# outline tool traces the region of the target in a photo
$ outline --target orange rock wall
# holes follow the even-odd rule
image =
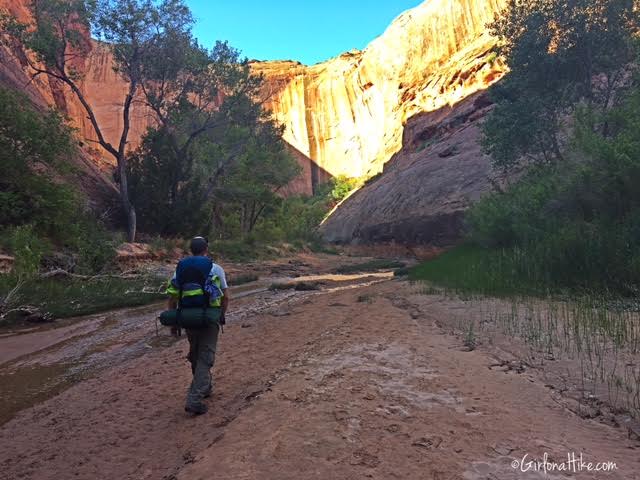
[[[401,148],[402,132],[407,119],[417,113],[435,110],[447,104],[453,104],[497,80],[504,72],[503,65],[489,62],[494,41],[487,32],[486,25],[505,4],[507,0],[429,0],[398,17],[383,34],[362,51],[352,51],[311,67],[288,61],[260,62],[252,64],[255,71],[264,74],[266,105],[286,128],[285,138],[294,148],[305,177],[296,180],[289,190],[296,193],[310,193],[314,184],[333,175],[364,176],[379,172],[386,161]],[[126,84],[112,69],[111,54],[105,46],[88,40],[87,53],[77,66],[83,76],[82,89],[93,108],[107,140],[117,145],[122,124],[121,106],[125,96]],[[90,140],[87,145],[97,162],[105,166],[113,165],[113,160],[91,142],[96,136],[81,105],[68,90],[42,76],[31,83],[20,60],[21,52],[11,52],[0,50],[0,82],[25,90],[36,104],[54,104],[69,115],[78,128],[82,138]],[[140,102],[133,107],[129,148],[136,147],[141,136],[152,122],[152,117]],[[27,0],[0,0],[0,7],[8,10],[22,20],[28,19]]]
[[[84,55],[76,60],[76,67],[82,77],[80,84],[81,90],[94,111],[105,138],[117,148],[123,123],[121,110],[126,95],[127,85],[112,69],[112,54],[107,47],[87,38]],[[45,76],[40,76],[33,80],[27,67],[23,52],[11,51],[3,47],[0,56],[0,79],[5,85],[25,91],[36,105],[55,105],[62,111],[67,114],[79,132],[80,137],[88,141],[86,150],[94,153],[93,157],[103,166],[114,165],[115,159],[105,153],[98,145],[93,143],[97,138],[84,109],[75,96],[61,83]],[[145,106],[139,102],[134,103],[131,114],[131,130],[129,138],[129,148],[136,148],[141,137],[153,120]],[[24,22],[29,22],[28,0],[0,0],[0,10],[6,10]]]
[[[352,51],[325,62],[308,67],[294,62],[267,62],[254,64],[254,69],[266,76],[265,97],[276,118],[286,126],[285,139],[332,175],[342,174],[357,177],[378,173],[386,161],[401,148],[403,127],[408,118],[417,113],[436,110],[448,104],[453,104],[486,87],[501,77],[506,70],[502,64],[491,61],[491,49],[495,42],[485,27],[506,4],[506,0],[429,0],[398,17],[385,32],[362,51]]]

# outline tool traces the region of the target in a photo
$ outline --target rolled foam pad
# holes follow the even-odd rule
[[[221,317],[221,309],[217,307],[210,307],[206,309],[200,308],[184,308],[180,310],[169,310],[165,311],[160,314],[160,323],[165,326],[178,326],[182,328],[191,328],[193,329],[211,327],[209,326],[219,325],[219,321]]]

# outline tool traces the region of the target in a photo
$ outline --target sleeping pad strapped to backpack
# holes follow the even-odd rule
[[[177,298],[178,304],[178,309],[163,312],[160,316],[160,321],[162,325],[181,328],[194,329],[205,328],[219,324],[222,314],[220,306],[221,304],[222,292],[220,288],[220,282],[217,276],[210,277],[213,263],[209,258],[200,256],[184,258],[178,264],[175,277],[169,282],[167,293]]]

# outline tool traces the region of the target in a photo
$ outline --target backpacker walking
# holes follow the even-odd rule
[[[170,296],[168,304],[170,310],[176,309],[178,326],[173,329],[179,335],[181,327],[180,318],[193,314],[219,319],[219,321],[212,321],[199,328],[185,328],[190,346],[188,359],[191,364],[193,378],[187,394],[185,411],[197,415],[206,413],[207,407],[203,400],[211,395],[214,385],[211,370],[214,364],[218,336],[220,328],[223,324],[229,301],[224,270],[208,257],[208,243],[204,237],[194,237],[190,243],[191,256],[185,258],[180,261],[173,276],[169,281],[166,293]]]

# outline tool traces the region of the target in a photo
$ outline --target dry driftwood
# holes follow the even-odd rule
[[[10,316],[16,316],[25,321],[31,323],[45,323],[52,322],[53,318],[51,314],[47,312],[43,312],[37,307],[29,305],[25,305],[6,311],[0,315],[0,321]]]
[[[136,278],[141,276],[141,274],[137,273],[133,270],[127,271],[120,274],[107,274],[93,275],[93,276],[77,274],[60,269],[56,269],[51,271],[40,274],[39,278],[46,279],[60,277],[74,278],[88,280],[88,281],[105,278],[116,278],[125,279]]]

